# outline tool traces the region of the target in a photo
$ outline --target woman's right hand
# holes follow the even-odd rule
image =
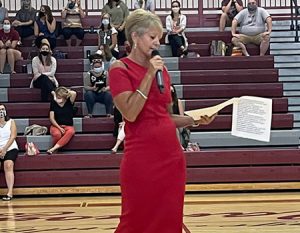
[[[65,132],[64,128],[60,127],[59,128],[60,132],[63,134],[65,134]]]
[[[160,70],[162,71],[164,67],[164,62],[161,56],[157,55],[153,57],[152,57],[149,62],[150,62],[149,69],[148,67],[148,72],[151,77],[154,77],[155,76],[157,71]]]

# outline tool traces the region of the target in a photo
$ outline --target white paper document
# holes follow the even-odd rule
[[[248,96],[244,96],[239,98],[239,100],[233,103],[232,124],[232,129],[231,133],[232,135],[244,138],[252,139],[260,141],[269,142],[270,140],[271,127],[272,113],[272,99],[263,98],[259,97]]]

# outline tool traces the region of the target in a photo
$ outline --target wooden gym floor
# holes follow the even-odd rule
[[[300,192],[283,193],[247,193],[199,194],[190,194],[186,195],[185,204],[185,214],[184,221],[186,225],[192,233],[208,232],[211,233],[267,233],[272,232],[277,233],[281,232],[300,233]],[[55,233],[67,232],[102,233],[112,233],[118,222],[118,216],[120,212],[120,196],[89,196],[77,197],[48,197],[16,198],[9,202],[0,202],[0,233],[36,233],[40,232]]]

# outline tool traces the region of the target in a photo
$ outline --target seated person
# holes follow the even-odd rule
[[[134,7],[136,9],[142,9],[152,12],[154,15],[155,13],[155,4],[154,0],[135,0]]]
[[[113,103],[111,93],[109,92],[110,88],[107,84],[107,73],[104,69],[103,58],[100,54],[96,57],[98,58],[92,57],[91,69],[86,75],[84,81],[84,88],[85,90],[84,99],[86,103],[88,111],[88,115],[85,117],[89,118],[92,117],[93,108],[95,103],[98,102],[105,105],[106,113],[106,114],[109,118],[112,114],[113,110]]]
[[[11,73],[16,73],[15,70],[15,62],[23,59],[22,56],[21,52],[17,49],[17,44],[19,40],[19,35],[17,31],[11,27],[11,25],[10,21],[7,17],[4,21],[3,29],[0,30],[0,73],[3,73],[6,61],[10,64]]]
[[[257,6],[257,0],[248,0],[248,5],[247,9],[244,9],[235,16],[232,22],[232,29],[231,31],[233,36],[232,41],[235,47],[238,47],[242,49],[242,53],[246,56],[250,56],[247,50],[245,45],[252,43],[260,46],[260,56],[264,56],[269,47],[270,36],[272,29],[272,20],[270,14],[263,8]],[[240,32],[238,35],[236,32],[237,24],[241,25],[240,26]],[[267,24],[267,32],[266,29],[265,24]]]
[[[14,120],[9,118],[4,105],[0,103],[0,159],[0,163],[2,163],[4,170],[6,183],[8,190],[6,195],[1,199],[4,201],[8,201],[12,200],[13,196],[14,174],[14,165],[17,158],[19,149],[15,139],[16,139],[17,135],[17,129],[16,124]]]
[[[56,27],[56,21],[52,14],[50,7],[46,5],[42,5],[39,12],[38,16],[34,24],[34,35],[36,36],[35,43],[35,44],[39,49],[41,45],[41,41],[46,38],[49,42],[52,51],[56,46],[56,37],[55,33]]]
[[[172,56],[175,57],[179,57],[182,55],[187,53],[187,49],[188,45],[186,36],[185,35],[184,31],[186,27],[186,16],[182,14],[181,15],[180,6],[180,2],[178,1],[173,1],[171,5],[172,9],[171,14],[166,17],[166,26],[167,34],[165,40],[166,38],[166,43],[169,43],[171,47],[172,51]]]
[[[18,32],[21,38],[21,39],[34,35],[34,23],[36,19],[36,9],[34,9],[31,5],[31,0],[21,0],[21,8],[17,13],[15,19],[12,24]]]
[[[50,133],[52,137],[53,147],[47,150],[47,153],[51,155],[61,148],[65,146],[71,139],[75,135],[75,130],[73,124],[73,114],[74,116],[73,109],[77,93],[74,91],[61,86],[56,89],[55,92],[56,97],[55,100],[52,100],[50,106],[50,111],[49,116],[51,124],[50,129]]]
[[[1,0],[0,1],[0,29],[2,29],[3,23],[5,18],[8,18],[8,12],[7,8],[3,7],[2,2]]]
[[[34,87],[36,88],[40,88],[41,90],[41,99],[44,103],[48,101],[49,94],[51,93],[53,97],[55,96],[55,92],[54,91],[57,86],[58,88],[58,83],[55,77],[55,75],[57,64],[56,60],[52,55],[49,42],[45,39],[44,39],[39,50],[38,56],[34,57],[32,61],[33,78],[30,85],[30,88]]]
[[[81,19],[85,17],[84,11],[82,9],[80,4],[80,0],[69,0],[68,4],[64,9],[62,12],[62,18],[66,20],[65,21],[63,25],[63,29],[62,33],[66,42],[69,47],[71,46],[71,36],[74,35],[76,36],[76,42],[75,46],[79,46],[81,43],[84,37],[84,31],[82,27],[82,24]]]
[[[222,13],[220,17],[219,30],[220,32],[224,31],[226,25],[227,26],[231,26],[233,18],[242,10],[243,10],[243,4],[242,0],[223,0],[221,4],[222,6]]]
[[[118,34],[117,30],[113,27],[111,26],[110,21],[110,16],[108,13],[104,13],[103,15],[102,13],[102,18],[100,28],[98,34],[98,49],[100,49],[100,46],[103,45],[108,45],[114,57],[118,58],[119,56],[118,46],[117,39],[117,34]]]

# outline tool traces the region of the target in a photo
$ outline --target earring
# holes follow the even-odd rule
[[[136,49],[137,47],[136,43],[134,41],[133,45],[133,49]]]

